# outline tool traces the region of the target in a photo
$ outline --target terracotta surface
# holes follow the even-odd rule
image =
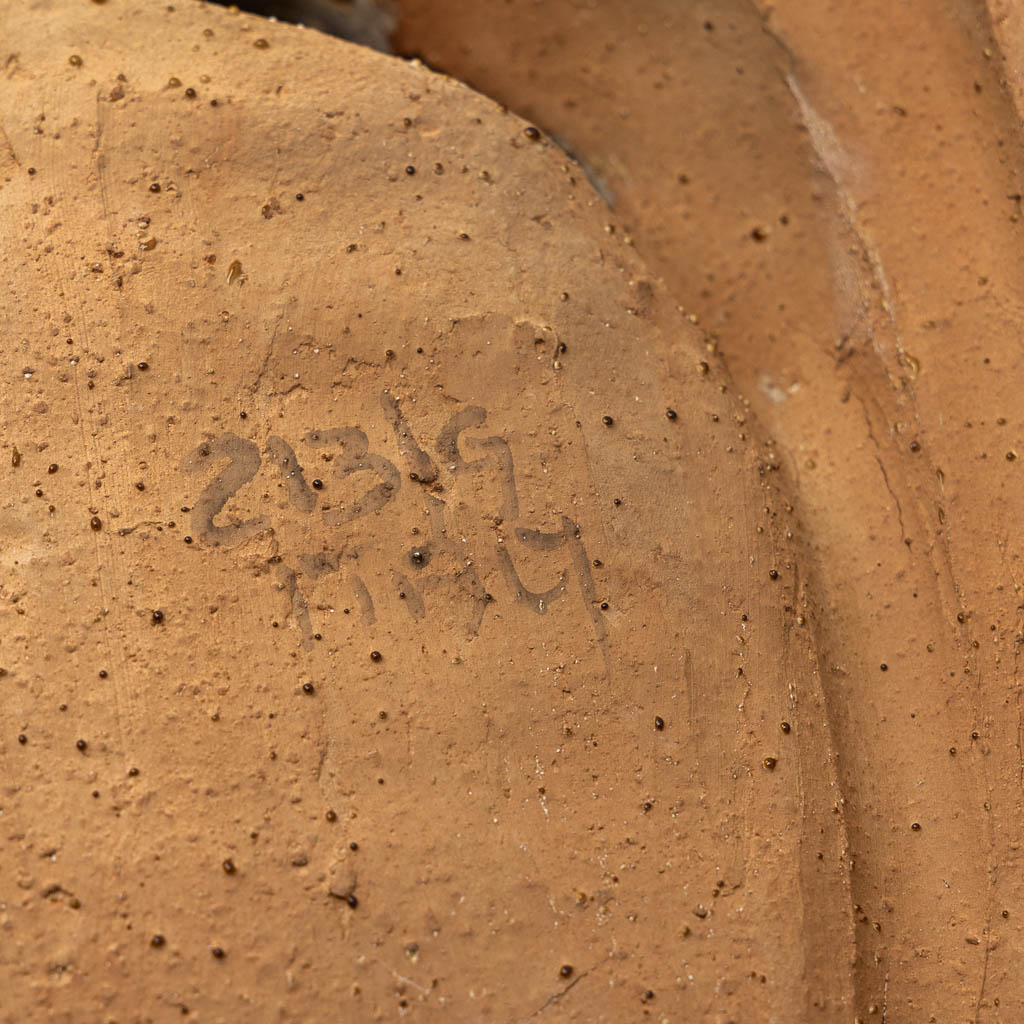
[[[811,570],[821,603],[812,622],[826,668],[823,683],[848,828],[856,934],[855,1016],[903,1021],[1024,1020],[1020,980],[1022,713],[1017,661],[1021,641],[1021,390],[1020,119],[1024,36],[1019,8],[1012,3],[773,3],[533,5],[406,0],[398,45],[508,104],[557,136],[588,166],[645,260],[715,341],[743,396],[797,484],[802,535],[815,552]]]
[[[0,648],[5,711],[0,739],[0,1019],[69,1021],[624,1020],[851,1020],[874,950],[919,926],[923,894],[955,856],[949,905],[961,919],[934,914],[934,948],[897,952],[959,975],[943,992],[971,991],[1002,906],[1002,889],[960,891],[991,869],[962,824],[981,820],[996,851],[1011,747],[995,751],[979,685],[1015,690],[988,666],[1011,641],[1001,618],[971,677],[946,681],[951,719],[923,692],[919,723],[888,718],[914,690],[917,647],[876,627],[863,641],[890,651],[888,677],[834,668],[831,600],[815,596],[815,575],[859,578],[845,561],[826,562],[781,480],[781,449],[760,432],[723,367],[563,152],[491,101],[429,71],[299,29],[197,5],[53,2],[3,5],[0,163],[3,501]],[[882,589],[875,604],[905,628],[916,605]],[[897,810],[913,764],[926,783]],[[966,628],[946,627],[934,671]],[[978,709],[979,741],[951,732]],[[938,603],[950,586],[942,577],[926,593]]]

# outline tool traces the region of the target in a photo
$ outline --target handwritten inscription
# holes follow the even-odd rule
[[[478,634],[491,596],[484,588],[475,564],[463,558],[447,531],[448,504],[433,491],[446,492],[438,480],[444,472],[456,478],[491,469],[500,486],[500,503],[494,520],[509,530],[492,545],[498,573],[514,602],[542,616],[564,596],[574,580],[591,619],[597,640],[605,641],[607,633],[579,526],[567,516],[560,516],[560,529],[544,532],[520,521],[513,452],[503,437],[462,437],[467,431],[485,426],[488,412],[480,406],[466,406],[454,414],[438,433],[435,459],[421,447],[396,398],[386,391],[381,396],[381,408],[394,433],[400,459],[412,484],[424,487],[429,527],[421,542],[395,557],[390,573],[391,583],[414,622],[428,617],[428,594],[449,606],[460,601],[469,606],[464,628],[470,637]],[[192,533],[206,546],[232,549],[273,528],[265,515],[221,524],[217,522],[229,501],[258,475],[265,461],[281,475],[289,504],[304,516],[318,516],[330,532],[382,511],[400,495],[404,475],[390,458],[371,450],[367,434],[356,425],[308,430],[300,443],[310,459],[329,462],[332,479],[340,483],[356,477],[344,490],[356,487],[356,496],[341,503],[325,500],[320,479],[308,479],[304,462],[289,442],[275,434],[267,439],[263,452],[256,443],[228,431],[196,448],[184,462],[185,473],[210,477],[192,507]],[[358,536],[348,531],[336,536],[333,550],[291,556],[289,565],[277,554],[269,559],[278,582],[291,596],[292,610],[307,646],[315,632],[303,586],[329,574],[344,572],[364,622],[372,625],[378,612],[367,582],[347,564],[358,559]],[[523,583],[517,564],[518,552],[552,561],[553,584],[545,590],[532,591]]]

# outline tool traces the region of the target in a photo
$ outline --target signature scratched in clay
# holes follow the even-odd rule
[[[466,603],[466,635],[477,636],[492,595],[485,590],[476,563],[458,545],[452,507],[442,497],[458,479],[486,472],[499,484],[499,503],[491,518],[498,531],[486,553],[513,602],[542,615],[564,598],[575,580],[599,642],[606,640],[607,632],[579,525],[565,514],[557,517],[558,529],[543,531],[521,520],[513,454],[504,437],[461,436],[486,424],[487,410],[471,404],[454,413],[438,433],[433,457],[420,446],[396,399],[386,390],[381,396],[381,409],[394,432],[397,458],[421,505],[425,499],[426,529],[413,528],[413,545],[405,550],[392,551],[395,530],[367,531],[363,523],[400,499],[404,477],[395,460],[371,448],[366,432],[357,425],[307,430],[299,443],[300,453],[329,464],[335,487],[347,482],[344,502],[333,501],[324,479],[309,479],[301,456],[287,439],[271,434],[262,448],[255,442],[228,431],[198,446],[184,462],[185,473],[210,478],[191,506],[192,532],[202,544],[215,549],[235,549],[263,534],[275,534],[275,524],[268,515],[228,516],[224,508],[268,465],[281,474],[288,505],[312,524],[322,523],[324,539],[317,549],[284,556],[276,552],[266,559],[280,587],[290,594],[293,614],[308,648],[316,633],[306,592],[323,577],[336,574],[345,578],[365,625],[375,623],[379,608],[358,562],[368,542],[386,543],[389,583],[414,622],[430,617],[431,598],[448,611],[455,600]],[[540,591],[529,590],[521,576],[520,559],[531,556],[552,567],[553,583]]]

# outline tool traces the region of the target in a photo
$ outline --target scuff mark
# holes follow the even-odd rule
[[[555,1005],[586,977],[603,964],[608,962],[609,956],[577,974],[578,975],[562,989],[549,997],[542,1005],[527,1016],[519,1018],[520,1024],[524,1024],[535,1019],[553,1005]]]
[[[855,395],[863,410],[866,426],[867,434],[874,446],[875,450],[874,456],[879,468],[886,488],[896,507],[902,542],[909,547],[912,542],[906,535],[902,506],[890,482],[886,468],[881,456],[881,451],[878,440],[875,436],[865,402],[860,395]]]
[[[857,205],[845,182],[853,166],[853,161],[840,142],[833,127],[813,107],[792,73],[788,73],[784,79],[798,106],[813,149],[821,163],[822,168],[834,185],[842,214],[849,228],[860,244],[882,295],[882,307],[892,326],[896,339],[898,354],[902,358],[906,353],[895,315],[892,289],[878,250],[859,218]]]

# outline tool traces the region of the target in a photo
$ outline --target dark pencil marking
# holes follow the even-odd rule
[[[400,453],[405,459],[411,475],[421,483],[431,483],[437,479],[438,469],[427,454],[419,446],[413,433],[400,408],[398,401],[386,390],[380,398],[382,408],[394,429]]]
[[[228,458],[230,462],[203,491],[192,509],[192,533],[206,544],[228,546],[241,543],[268,527],[269,523],[263,516],[218,527],[213,520],[222,510],[230,498],[255,477],[260,468],[261,458],[258,445],[229,432],[217,439],[200,445],[185,462],[184,471],[191,474],[206,468],[218,460]]]

